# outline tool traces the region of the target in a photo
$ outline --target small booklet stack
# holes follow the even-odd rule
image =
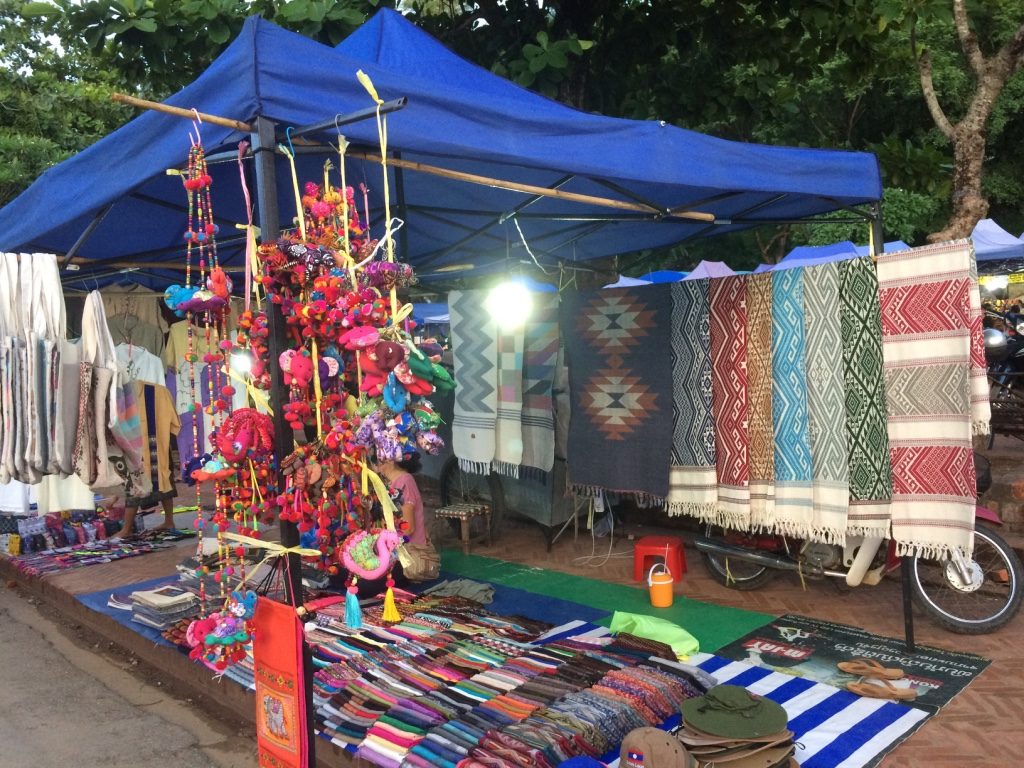
[[[132,620],[155,629],[164,630],[172,626],[181,619],[197,615],[201,603],[195,594],[179,586],[171,584],[149,590],[132,592]]]

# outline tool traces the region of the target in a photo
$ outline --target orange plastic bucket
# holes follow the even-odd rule
[[[651,603],[653,607],[665,608],[673,606],[673,586],[674,580],[672,575],[664,563],[656,563],[649,572],[648,583]],[[654,573],[657,568],[663,569],[658,573]]]

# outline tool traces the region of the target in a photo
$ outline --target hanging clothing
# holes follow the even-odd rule
[[[37,509],[40,516],[52,513],[57,513],[73,511],[94,511],[96,505],[94,492],[76,474],[65,477],[51,475],[44,477],[40,483],[35,487],[38,500]]]
[[[168,330],[168,322],[164,319],[160,306],[163,299],[163,295],[137,284],[125,286],[119,286],[111,291],[110,299],[106,304],[105,314],[109,321],[118,316],[130,316],[136,318],[138,322],[154,326],[164,333]]]
[[[134,382],[139,381],[163,387],[165,383],[165,370],[163,362],[158,356],[142,346],[129,343],[119,343],[116,348],[117,361],[125,370],[127,380]]]
[[[127,506],[150,507],[166,499],[174,499],[177,494],[170,459],[171,440],[180,430],[180,421],[176,413],[171,395],[165,386],[136,381],[134,385],[137,398],[140,405],[140,421],[145,444],[142,454],[142,474],[148,480],[149,490],[144,493],[127,493]]]
[[[127,344],[141,348],[158,357],[163,353],[165,345],[165,332],[159,327],[151,323],[141,321],[133,315],[116,314],[108,317],[107,322],[112,337],[116,345]]]

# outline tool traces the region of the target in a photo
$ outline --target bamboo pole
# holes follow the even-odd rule
[[[664,211],[652,205],[566,191],[463,172],[403,159],[388,157],[385,162],[388,166],[416,171],[440,177],[491,187],[590,205],[642,213],[664,215],[668,217],[712,223],[716,220],[715,214],[705,212],[678,210]],[[149,109],[189,119],[195,119],[194,111],[146,100],[115,92],[112,96],[113,100],[143,109]],[[240,121],[199,112],[199,116],[206,122],[250,133],[254,130],[251,125]],[[380,154],[360,151],[349,151],[346,156],[378,163],[382,162]]]
[[[190,110],[148,100],[142,99],[121,93],[113,93],[110,98],[114,101],[138,108],[152,110],[188,119],[195,119],[197,113]],[[204,122],[245,132],[251,133],[253,129],[251,125],[242,121],[222,117],[198,111],[199,118]]]

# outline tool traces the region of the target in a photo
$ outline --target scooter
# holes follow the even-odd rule
[[[1008,623],[1019,612],[1024,594],[1024,568],[1018,555],[990,526],[1003,524],[996,513],[980,505],[976,507],[974,553],[971,559],[958,554],[940,562],[912,557],[908,574],[915,602],[933,619],[948,630],[962,634],[983,634],[993,632]],[[780,571],[798,572],[806,579],[840,578],[849,587],[878,584],[884,577],[900,568],[902,560],[896,554],[896,542],[878,537],[847,537],[845,547],[767,534],[746,533],[708,526],[696,544],[706,568],[714,579],[725,586],[740,590],[752,590],[764,586]],[[991,486],[991,468],[986,458],[975,454],[979,495]]]

